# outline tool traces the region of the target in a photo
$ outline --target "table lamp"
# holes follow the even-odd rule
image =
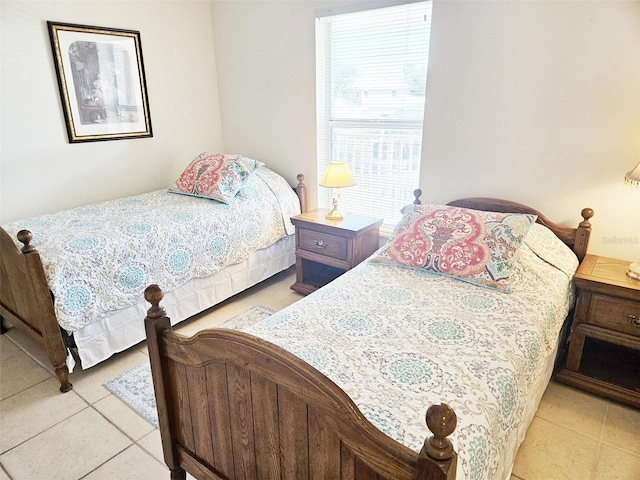
[[[640,188],[640,163],[638,163],[635,168],[625,174],[625,183],[631,186],[636,188]],[[631,278],[638,280],[640,280],[640,261],[637,261],[630,264],[628,268],[627,275]]]
[[[320,186],[337,189],[335,190],[336,195],[333,199],[333,209],[325,215],[325,218],[331,220],[341,220],[345,217],[338,211],[338,200],[341,192],[341,188],[356,185],[352,174],[348,166],[345,162],[329,162],[325,170],[322,178],[319,184]]]

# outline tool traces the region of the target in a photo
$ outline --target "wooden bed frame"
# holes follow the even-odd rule
[[[150,285],[145,291],[145,298],[151,304],[145,323],[164,457],[174,480],[185,479],[187,472],[199,479],[244,479],[261,478],[288,479],[327,478],[336,479],[453,480],[456,475],[457,455],[448,437],[456,428],[456,413],[445,404],[427,408],[426,422],[433,435],[426,439],[419,454],[385,435],[365,419],[357,407],[344,391],[313,367],[271,343],[242,332],[223,329],[208,329],[187,338],[173,332],[170,321],[160,304],[163,294],[158,285]],[[534,209],[508,201],[485,198],[472,198],[453,201],[449,205],[492,211],[538,214],[538,222],[550,228],[582,259],[585,255],[591,228],[589,220],[593,215],[591,208],[582,210],[583,220],[577,228],[564,227],[551,222]],[[420,190],[415,190],[415,203],[419,203]]]
[[[60,392],[68,392],[73,388],[69,380],[69,372],[66,362],[68,352],[74,345],[73,338],[60,327],[54,311],[54,300],[48,286],[41,259],[36,249],[31,245],[32,235],[28,230],[21,230],[16,236],[23,245],[22,249],[17,248],[14,241],[5,230],[0,227],[0,334],[5,332],[1,319],[6,319],[9,323],[27,334],[45,347],[56,375],[60,383]],[[307,210],[306,186],[304,184],[304,175],[298,174],[298,185],[294,188],[299,199],[302,213]]]

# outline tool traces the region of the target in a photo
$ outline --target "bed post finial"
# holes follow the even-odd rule
[[[583,219],[583,221],[578,225],[581,227],[585,228],[589,228],[592,226],[591,225],[589,221],[594,215],[594,210],[590,208],[585,208],[581,211],[581,215]]]
[[[585,208],[580,212],[583,219],[579,224],[575,232],[575,237],[573,246],[573,250],[579,260],[582,261],[586,255],[588,245],[592,227],[589,220],[594,216],[594,210],[590,208]]]
[[[413,202],[413,204],[420,205],[421,203],[420,197],[422,194],[422,190],[418,188],[413,191],[413,194],[415,198]]]
[[[18,239],[24,246],[20,249],[24,253],[30,253],[36,250],[30,243],[32,240],[32,233],[28,230],[20,230],[17,234]]]
[[[307,203],[306,186],[304,183],[304,178],[305,178],[303,174],[297,174],[298,185],[295,189],[297,195],[299,199],[301,209],[301,213],[307,212]]]
[[[455,430],[457,423],[457,417],[453,409],[446,404],[436,404],[429,407],[426,414],[426,422],[429,429],[434,435],[430,436],[425,441],[425,447],[428,453],[432,458],[444,460],[450,458],[453,452],[453,446],[451,441],[446,437],[451,434]]]
[[[457,455],[450,440],[446,437],[455,431],[457,423],[457,418],[453,409],[446,404],[437,404],[429,407],[426,413],[426,423],[433,435],[427,438],[418,456],[417,480],[435,479],[442,480],[452,480],[456,479],[457,461]]]
[[[166,313],[163,307],[159,306],[160,301],[163,299],[164,294],[160,287],[155,284],[151,284],[146,288],[144,292],[144,299],[152,305],[147,312],[147,318],[159,318],[165,316]]]

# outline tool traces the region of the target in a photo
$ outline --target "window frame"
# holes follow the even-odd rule
[[[401,217],[400,208],[413,200],[412,192],[419,186],[425,105],[422,104],[422,114],[419,119],[371,119],[338,117],[332,110],[332,71],[334,62],[331,37],[332,33],[332,18],[337,15],[356,13],[414,3],[424,4],[426,21],[429,14],[426,35],[426,51],[424,85],[424,98],[426,102],[426,77],[427,77],[432,5],[432,0],[420,0],[412,2],[387,2],[387,4],[345,12],[330,11],[327,15],[316,16],[316,71],[317,158],[316,162],[318,178],[322,178],[325,167],[330,161],[346,161],[352,167],[349,159],[335,158],[337,146],[334,139],[336,131],[340,129],[348,129],[361,130],[365,135],[368,130],[373,131],[394,130],[410,132],[413,137],[419,137],[417,158],[409,161],[415,161],[417,168],[411,184],[405,185],[393,182],[383,184],[394,190],[402,190],[406,198],[395,198],[397,214],[389,217],[376,211],[349,209],[355,213],[384,217],[384,223],[381,229],[382,233],[389,233]],[[330,208],[335,192],[321,186],[317,192],[317,200],[319,208]],[[357,195],[363,199],[369,198],[372,205],[376,204],[376,198],[366,193]],[[351,168],[357,183],[359,174]],[[395,93],[392,97],[397,97],[397,88],[391,87]],[[378,162],[371,162],[377,164],[385,160],[377,157]],[[349,191],[346,189],[342,192],[349,196]],[[323,27],[319,22],[325,22]]]

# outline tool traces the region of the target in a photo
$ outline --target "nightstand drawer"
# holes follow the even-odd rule
[[[346,238],[306,229],[298,229],[299,241],[299,248],[308,251],[316,253],[336,259],[347,260],[347,240]]]
[[[640,336],[640,303],[594,294],[591,303],[588,316],[588,323],[600,326],[620,332],[636,336]]]

